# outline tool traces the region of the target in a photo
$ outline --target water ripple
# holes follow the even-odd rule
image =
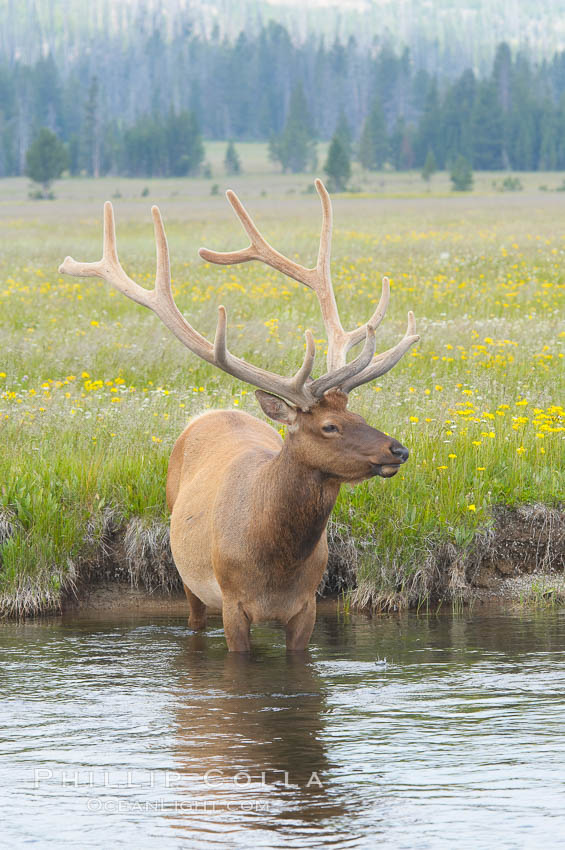
[[[1,626],[0,635],[2,669],[0,715],[2,757],[0,771],[4,802],[3,839],[11,849],[32,843],[45,847],[97,848],[116,844],[170,848],[366,848],[379,843],[389,848],[453,848],[556,848],[565,832],[565,753],[564,738],[565,616],[560,612],[518,616],[469,615],[432,617],[341,618],[325,611],[318,619],[310,654],[299,659],[285,654],[280,631],[262,627],[254,630],[254,654],[247,660],[227,654],[219,620],[204,634],[193,633],[180,618],[128,618],[122,623],[67,619]],[[386,656],[386,670],[375,663]]]

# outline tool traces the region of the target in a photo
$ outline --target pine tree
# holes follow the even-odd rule
[[[501,169],[503,165],[503,158],[504,130],[500,104],[498,100],[494,84],[489,81],[484,81],[479,84],[472,115],[473,165],[475,169],[492,170]]]
[[[434,79],[429,85],[422,116],[419,125],[415,143],[416,163],[423,167],[428,150],[432,150],[437,161],[442,167],[444,162],[444,141],[441,129],[441,108],[436,83]]]
[[[441,132],[445,154],[444,165],[450,166],[460,153],[471,161],[473,150],[471,119],[476,95],[476,81],[472,70],[466,70],[454,84],[448,88],[443,104],[441,118]]]
[[[450,173],[450,177],[452,184],[452,189],[455,191],[471,191],[473,184],[473,175],[470,163],[464,156],[459,155],[453,165]]]
[[[535,166],[541,170],[550,171],[556,170],[558,158],[558,133],[557,112],[550,100],[545,100],[542,106],[539,123],[540,133],[540,138],[539,159]]]
[[[234,140],[230,140],[227,147],[224,162],[224,167],[227,175],[239,175],[241,172],[241,163],[233,141]]]
[[[376,97],[370,111],[365,120],[359,142],[358,157],[362,166],[369,170],[378,170],[383,166],[388,154],[388,143],[385,119],[380,100]]]
[[[511,95],[512,59],[510,48],[506,42],[503,42],[498,45],[493,64],[492,77],[496,87],[497,97],[504,113],[510,109]]]
[[[538,144],[539,140],[538,131],[538,95],[536,83],[529,60],[524,54],[517,55],[512,72],[511,85],[511,104],[509,112],[505,117],[506,135],[506,147],[510,168],[524,170],[532,170],[538,167]]]
[[[33,93],[32,100],[35,126],[40,127],[44,126],[55,132],[61,129],[60,111],[61,107],[61,90],[59,72],[51,53],[44,58],[39,59],[31,71],[28,80],[32,83]]]
[[[172,176],[194,175],[198,170],[204,158],[205,152],[197,120],[194,114],[186,110],[176,113],[170,108],[165,127],[165,135],[167,151],[168,165],[166,172]]]
[[[556,145],[556,166],[560,169],[565,169],[565,91],[561,97],[556,110],[555,119]]]
[[[350,159],[346,149],[336,130],[331,141],[326,162],[323,169],[330,179],[331,188],[335,191],[342,191],[346,185],[351,173]]]
[[[338,137],[340,142],[348,157],[351,158],[352,154],[352,133],[344,111],[341,110],[335,130],[334,135]]]
[[[64,145],[56,135],[47,128],[42,128],[28,149],[26,155],[26,174],[33,181],[41,185],[43,197],[48,197],[50,187],[53,181],[60,177],[67,164],[67,155]]]
[[[172,153],[168,150],[166,131],[161,122],[157,122],[152,116],[141,116],[131,128],[127,128],[124,133],[122,159],[119,171],[130,176],[167,176]]]
[[[392,164],[397,171],[412,169],[414,156],[413,151],[413,128],[408,125],[402,115],[397,120],[389,140],[390,154]]]
[[[99,177],[100,173],[101,145],[101,134],[98,99],[99,91],[99,86],[98,79],[95,75],[91,80],[87,100],[85,106],[85,115],[83,125],[83,136],[82,143],[84,168],[89,176]]]
[[[316,157],[316,144],[302,84],[300,82],[294,89],[290,99],[288,115],[282,134],[271,138],[269,146],[270,157],[280,162],[284,172],[289,170],[295,173],[302,172],[309,168],[315,167]]]
[[[422,179],[428,184],[432,176],[436,173],[437,169],[437,165],[435,157],[433,151],[429,148],[426,158],[422,172]]]

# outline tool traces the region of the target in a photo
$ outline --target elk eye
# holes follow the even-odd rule
[[[334,424],[329,424],[322,426],[322,430],[326,433],[338,432],[339,431],[338,427]]]

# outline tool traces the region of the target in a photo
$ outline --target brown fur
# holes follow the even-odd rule
[[[347,397],[338,391],[330,391],[309,412],[302,412],[264,393],[257,394],[262,405],[272,416],[275,402],[278,417],[289,425],[289,433],[284,443],[274,428],[242,411],[212,411],[194,419],[176,441],[170,460],[167,481],[167,500],[171,511],[171,546],[175,562],[184,583],[191,610],[190,623],[195,629],[204,627],[206,606],[221,608],[229,650],[245,651],[250,648],[249,631],[250,623],[276,619],[286,625],[287,649],[306,649],[315,621],[315,594],[327,563],[326,525],[342,483],[360,481],[377,474],[392,476],[402,461],[392,451],[407,453],[395,440],[372,428],[359,416],[346,410]],[[327,434],[321,428],[333,425],[339,430]]]

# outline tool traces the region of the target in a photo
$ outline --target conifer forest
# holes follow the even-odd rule
[[[175,176],[196,174],[203,168],[205,140],[268,141],[283,170],[311,170],[316,140],[329,140],[340,123],[347,126],[354,154],[366,168],[404,170],[423,167],[429,154],[441,170],[463,155],[476,170],[557,170],[565,168],[565,50],[539,60],[523,47],[497,46],[488,67],[456,69],[453,62],[438,60],[430,71],[417,49],[380,40],[378,44],[350,37],[330,39],[316,32],[299,39],[274,19],[230,35],[192,26],[189,11],[172,33],[150,16],[122,40],[99,33],[83,51],[78,43],[64,52],[46,44],[42,51],[17,51],[4,32],[0,41],[0,177],[25,174],[27,152],[40,130],[47,127],[64,145],[68,173],[72,175]],[[284,146],[297,147],[297,136],[303,147],[300,157],[284,156]]]

